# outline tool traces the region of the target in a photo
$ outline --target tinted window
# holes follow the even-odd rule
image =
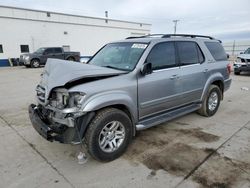
[[[177,47],[179,56],[180,63],[183,65],[186,65],[200,63],[204,61],[204,57],[201,51],[198,46],[195,42],[175,42],[177,43]]]
[[[57,53],[62,53],[62,49],[60,48],[54,48],[54,52]]]
[[[153,70],[161,69],[166,68],[172,67],[176,66],[175,58],[175,47],[173,42],[165,42],[167,43],[162,43],[155,45],[149,54],[147,60],[148,63],[152,63],[152,66]]]
[[[49,48],[45,50],[45,54],[50,55],[48,54],[53,54],[54,52],[53,48]]]
[[[20,45],[20,47],[21,53],[25,53],[29,52],[29,46],[27,45]]]
[[[216,61],[227,60],[227,55],[224,50],[224,49],[220,43],[218,42],[205,42],[205,44],[212,55],[213,57]]]
[[[0,45],[0,53],[3,53],[3,47],[4,46]]]

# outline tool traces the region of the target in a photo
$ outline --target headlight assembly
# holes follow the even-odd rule
[[[72,95],[74,101],[74,105],[78,107],[79,108],[80,108],[83,102],[85,97],[85,93],[79,92],[80,93],[77,92],[75,93],[70,94]]]

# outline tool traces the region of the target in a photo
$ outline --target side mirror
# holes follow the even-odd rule
[[[227,53],[227,59],[231,58],[230,57],[229,53],[228,55]]]
[[[152,72],[152,64],[150,63],[145,63],[142,68],[141,70],[141,74],[144,75],[151,74]]]

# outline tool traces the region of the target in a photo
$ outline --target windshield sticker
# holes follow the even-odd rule
[[[133,44],[131,48],[136,48],[145,49],[147,46],[147,44],[144,44],[137,43]]]

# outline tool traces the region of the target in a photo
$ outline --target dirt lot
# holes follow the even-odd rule
[[[233,187],[239,187],[246,188],[250,186],[250,90],[242,90],[242,86],[250,88],[250,75],[232,76],[233,80],[231,89],[225,94],[225,98],[216,115],[210,118],[202,117],[194,113],[139,133],[127,151],[121,158],[109,163],[101,163],[89,158],[87,163],[83,165],[77,164],[76,156],[79,151],[79,146],[66,145],[48,142],[39,136],[31,126],[28,116],[27,109],[28,105],[35,101],[35,93],[34,89],[39,80],[42,69],[28,69],[21,67],[14,68],[0,68],[0,75],[0,161],[0,187],[144,187],[216,187],[220,188]]]

